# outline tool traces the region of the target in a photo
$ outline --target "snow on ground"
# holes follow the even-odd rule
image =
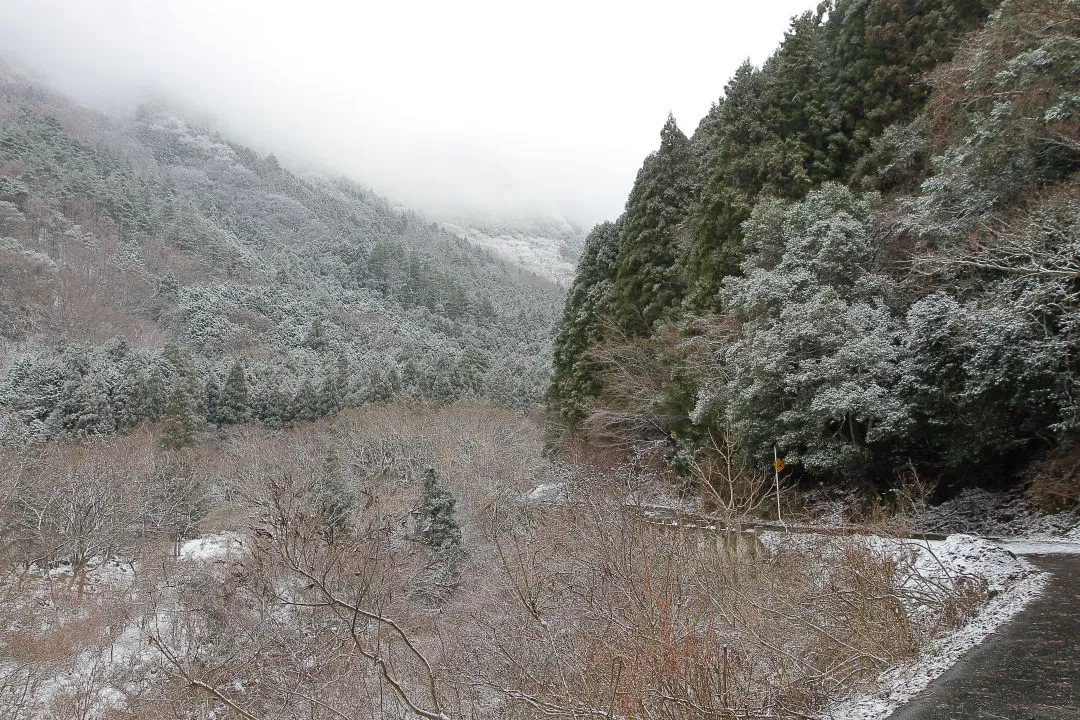
[[[1022,610],[1043,588],[1047,578],[1018,554],[1080,553],[1080,532],[1075,537],[1014,540],[998,543],[968,535],[953,535],[941,541],[917,541],[856,535],[878,549],[910,561],[905,566],[911,571],[906,583],[953,581],[962,575],[983,577],[991,600],[961,628],[927,648],[915,664],[888,670],[879,676],[876,690],[836,703],[819,716],[824,720],[883,720],[956,662],[967,651],[984,641],[996,628]],[[141,621],[135,616],[124,618],[101,642],[80,652],[64,669],[38,686],[37,702],[80,691],[104,680],[93,703],[98,714],[119,703],[120,697],[109,696],[110,689],[145,680],[156,657],[147,647]],[[221,532],[185,541],[179,548],[179,560],[194,563],[219,563],[240,558],[250,550],[250,539],[236,532]],[[134,592],[135,565],[112,561],[92,564],[93,568],[87,575],[86,592],[100,597]],[[760,537],[767,546],[785,542],[818,546],[825,537],[766,532]],[[525,496],[532,501],[548,501],[563,496],[567,487],[557,483],[533,487]],[[41,580],[70,579],[70,569],[41,570]]]
[[[245,540],[240,534],[233,532],[225,532],[216,534],[207,535],[186,541],[180,546],[179,558],[183,560],[198,561],[223,561],[227,559],[236,557],[245,551]]]
[[[41,642],[58,647],[70,646],[70,652],[54,651],[55,658],[43,660],[35,675],[26,677],[26,694],[20,701],[20,718],[42,719],[69,716],[72,708],[79,706],[79,716],[96,720],[123,706],[128,694],[143,691],[161,669],[161,656],[148,642],[149,633],[160,636],[172,628],[171,583],[182,574],[244,558],[250,549],[250,539],[235,531],[201,536],[181,543],[175,564],[158,584],[157,607],[147,606],[137,578],[149,570],[137,562],[92,558],[83,578],[75,577],[69,564],[46,568],[34,567],[14,582],[30,582],[30,592],[9,608],[9,630],[17,630],[28,616]],[[10,681],[20,670],[5,658],[0,658],[0,680]],[[0,696],[0,718],[6,716],[8,698]],[[75,633],[71,638],[56,636]]]
[[[146,636],[137,623],[131,622],[115,635],[110,634],[83,648],[65,665],[61,665],[56,673],[46,678],[36,687],[31,707],[23,709],[32,710],[36,707],[45,712],[31,713],[31,717],[55,717],[55,702],[62,708],[75,702],[81,707],[81,718],[106,718],[111,711],[122,708],[129,692],[134,692],[144,686],[156,656],[147,645]]]
[[[0,675],[10,683],[14,677],[20,678],[19,717],[40,718],[62,717],[78,708],[79,717],[102,718],[123,700],[122,686],[145,653],[145,643],[128,612],[128,601],[137,594],[138,564],[96,557],[90,560],[84,574],[76,575],[67,563],[54,567],[33,567],[20,578],[12,578],[16,584],[25,583],[26,595],[9,599],[7,629],[16,642],[28,640],[25,632],[28,626],[34,629],[33,642],[41,658],[39,665],[17,665],[9,656],[0,660]],[[16,701],[0,697],[0,716],[6,709],[3,703]]]
[[[553,483],[542,483],[537,485],[525,494],[525,499],[530,502],[539,503],[561,503],[566,501],[568,496],[567,488],[565,483],[557,482]]]
[[[88,561],[82,587],[84,592],[92,594],[100,587],[110,591],[117,586],[127,586],[134,582],[135,567],[131,563],[116,559],[105,560],[98,555]],[[74,582],[74,571],[70,564],[62,563],[56,566],[44,567],[35,564],[30,567],[30,575],[35,576],[45,581]]]
[[[956,577],[962,575],[974,575],[985,579],[991,595],[1007,591],[1014,583],[1036,571],[1033,566],[997,544],[971,535],[957,534],[940,541],[918,541],[906,540],[898,541],[902,547],[917,552],[916,569],[926,576]]]
[[[958,631],[933,643],[913,665],[889,669],[879,676],[876,690],[837,702],[819,716],[825,720],[882,720],[923,690],[972,648],[980,644],[1003,623],[1017,614],[1032,600],[1040,594],[1048,577],[1011,550],[998,544],[969,535],[953,535],[942,541],[904,541],[878,539],[874,542],[894,543],[898,550],[917,552],[914,565],[920,572],[943,576],[975,575],[986,579],[990,601]]]

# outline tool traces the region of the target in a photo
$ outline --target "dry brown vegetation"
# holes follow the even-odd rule
[[[722,532],[651,525],[626,505],[624,479],[555,464],[541,455],[542,432],[528,417],[479,403],[438,408],[399,404],[351,411],[334,420],[276,433],[250,427],[179,453],[161,450],[153,431],[89,445],[56,445],[7,456],[3,491],[7,614],[0,638],[0,699],[7,717],[166,718],[539,718],[729,718],[802,717],[913,653],[945,623],[956,623],[977,598],[976,587],[909,583],[910,566],[857,540],[824,539],[749,551]],[[463,539],[459,548],[432,549],[415,532],[420,474],[435,467],[456,498]],[[231,550],[201,559],[173,552],[182,538],[222,532]],[[80,526],[66,522],[75,507],[88,519]],[[542,502],[527,494],[541,484],[549,488]]]

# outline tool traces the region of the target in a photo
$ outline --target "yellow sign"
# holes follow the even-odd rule
[[[778,472],[783,470],[785,466],[784,460],[778,457],[772,464],[776,471]]]

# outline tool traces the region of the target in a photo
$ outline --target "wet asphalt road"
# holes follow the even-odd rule
[[[889,720],[1080,720],[1080,555],[1029,556],[1034,565],[1053,574],[1044,593],[980,646],[972,650],[916,698],[890,716]]]

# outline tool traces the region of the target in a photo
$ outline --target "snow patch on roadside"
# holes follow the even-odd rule
[[[884,541],[904,546],[919,553],[914,562],[920,572],[947,576],[976,575],[986,580],[991,599],[959,630],[927,646],[915,664],[893,668],[878,676],[877,689],[834,704],[818,717],[829,720],[882,720],[922,691],[972,648],[980,644],[1001,625],[1013,617],[1042,592],[1047,580],[1047,574],[1038,571],[1031,563],[999,545],[968,535],[954,535],[942,541]]]
[[[1017,557],[1011,552],[997,544],[971,535],[957,534],[940,541],[922,541],[906,540],[901,542],[904,547],[917,552],[916,567],[925,576],[937,579],[947,579],[965,575],[981,577],[986,581],[988,590],[991,596],[1008,591],[1014,583],[1027,577],[1033,572],[1037,572],[1031,564]]]
[[[1055,539],[1025,538],[1006,540],[1001,543],[1002,547],[1018,555],[1071,555],[1080,554],[1080,533],[1076,533],[1076,539]]]

